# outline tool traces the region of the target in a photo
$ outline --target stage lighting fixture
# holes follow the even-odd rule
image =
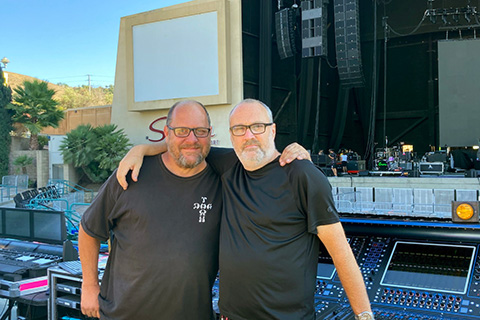
[[[442,15],[441,18],[444,25],[447,25],[448,23],[446,15]]]
[[[459,18],[458,9],[457,12],[454,14],[452,16],[453,21],[457,23],[459,22]]]
[[[471,21],[471,19],[468,12],[466,12],[465,15],[465,19],[469,24]]]

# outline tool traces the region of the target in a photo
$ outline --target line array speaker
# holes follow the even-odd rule
[[[327,55],[327,8],[328,0],[310,0],[301,2],[302,22],[302,57],[325,56]]]
[[[284,59],[293,56],[297,51],[295,40],[295,19],[296,13],[294,9],[290,8],[286,8],[276,12],[275,17],[276,35],[278,51],[281,59]]]
[[[334,0],[335,37],[336,50],[338,71],[341,84],[347,87],[360,87],[364,86],[364,79],[361,58],[360,40],[359,19],[359,7],[358,0]]]

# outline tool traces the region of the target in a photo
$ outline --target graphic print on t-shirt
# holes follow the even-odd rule
[[[201,197],[202,202],[200,203],[194,203],[193,208],[195,210],[199,210],[199,223],[205,223],[205,221],[207,210],[211,210],[212,208],[212,204],[206,204],[207,200],[207,197]]]

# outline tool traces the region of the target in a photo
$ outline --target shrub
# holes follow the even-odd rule
[[[123,130],[118,130],[116,125],[110,124],[99,127],[93,128],[89,125],[81,125],[67,134],[60,147],[65,162],[71,164],[75,167],[81,169],[91,182],[96,183],[100,183],[105,181],[117,167],[119,162],[127,152],[131,145]]]

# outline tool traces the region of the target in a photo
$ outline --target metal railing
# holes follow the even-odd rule
[[[29,179],[28,175],[8,175],[2,177],[2,182],[0,186],[0,202],[10,201],[15,195],[28,189],[28,183]]]

